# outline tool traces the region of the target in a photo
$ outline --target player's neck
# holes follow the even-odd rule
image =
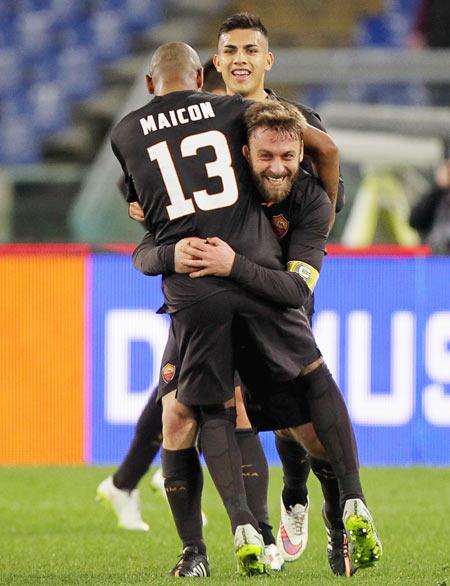
[[[262,102],[266,99],[268,95],[264,89],[263,87],[255,91],[247,94],[243,94],[243,97],[246,99]],[[227,92],[228,95],[235,95],[234,92],[228,91]]]
[[[155,90],[155,95],[162,96],[173,92],[180,91],[185,91],[189,90],[194,91],[199,91],[198,87],[194,84],[188,84],[175,82],[173,83],[168,83],[160,84]]]

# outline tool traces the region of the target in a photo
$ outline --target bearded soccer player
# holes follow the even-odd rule
[[[372,520],[364,504],[357,471],[358,467],[356,451],[346,408],[335,384],[327,372],[321,358],[311,364],[307,374],[294,381],[294,385],[300,383],[296,393],[291,383],[281,386],[276,383],[265,365],[248,359],[250,343],[245,352],[245,360],[239,364],[251,391],[266,386],[267,393],[256,391],[258,402],[267,409],[262,421],[257,418],[254,422],[265,429],[278,429],[282,427],[292,427],[291,433],[298,440],[303,441],[311,452],[322,458],[324,454],[314,430],[327,448],[340,481],[345,527],[351,541],[350,546],[355,568],[374,564],[381,553],[381,545],[376,535]],[[292,222],[298,229],[292,232],[287,258],[306,258],[308,261],[288,260],[292,272],[282,274],[258,266],[241,255],[236,255],[224,242],[214,238],[201,242],[194,238],[188,238],[191,259],[186,262],[186,267],[204,266],[196,276],[203,276],[205,272],[219,276],[228,276],[232,265],[231,278],[253,292],[271,301],[300,306],[304,304],[318,276],[328,229],[329,203],[324,193],[303,182],[303,187],[294,192],[293,201],[287,202],[286,210],[293,213]],[[277,133],[288,121],[285,114],[271,119],[270,115],[278,110],[285,111],[289,109],[280,105],[267,103],[251,106],[246,113],[250,136],[246,154],[250,158],[251,148],[266,161],[266,172],[272,164],[271,159]],[[276,154],[278,169],[261,174],[252,160],[256,180],[266,184],[266,195],[283,200],[291,188],[300,156],[300,142],[297,136],[288,141],[289,149]],[[155,269],[151,262],[166,255],[155,255],[145,241],[134,253],[135,266],[147,274]],[[224,272],[214,264],[217,260],[210,251],[222,253],[231,252],[231,260]],[[180,367],[174,348],[169,345],[162,363],[170,362],[176,371]],[[342,562],[348,569],[339,573],[350,575],[352,570],[347,559],[334,560],[335,566]],[[162,380],[161,395],[172,392],[167,380]],[[304,223],[295,224],[296,214],[299,210]],[[333,395],[332,405],[328,405],[324,395]],[[339,434],[330,441],[329,434],[330,428]],[[263,378],[255,380],[255,374],[264,370]],[[283,173],[279,173],[281,156],[284,162]],[[364,525],[361,536],[356,530],[359,525]],[[298,111],[292,108],[287,118],[292,118],[292,110],[299,116]],[[207,256],[199,261],[194,258],[203,254]],[[303,392],[306,403],[298,401]],[[295,131],[288,124],[289,136]],[[344,538],[341,520],[340,539]],[[307,423],[309,415],[316,424]],[[325,510],[326,523],[331,523]],[[324,428],[323,416],[327,422]]]

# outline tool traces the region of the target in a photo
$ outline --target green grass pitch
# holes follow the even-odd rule
[[[99,482],[111,472],[111,467],[67,467],[31,468],[0,468],[0,584],[55,585],[148,585],[168,584],[174,580],[167,577],[167,573],[175,563],[180,548],[166,503],[160,493],[153,493],[149,487],[148,478],[141,483],[143,516],[152,526],[148,534],[118,530],[112,513],[94,502],[95,491]],[[377,568],[360,571],[350,580],[359,585],[416,585],[450,586],[450,469],[363,469],[362,476],[367,498],[384,546],[384,555]],[[341,583],[346,579],[333,576],[326,560],[326,539],[320,513],[322,499],[317,480],[311,476],[309,483],[311,501],[309,543],[304,555],[296,562],[288,565],[282,574],[252,578],[253,581],[296,586]],[[204,498],[204,509],[210,519],[204,533],[208,544],[212,575],[208,584],[241,584],[248,579],[236,576],[231,532],[223,510],[211,482],[207,477]],[[274,526],[279,522],[280,468],[271,468],[270,509]]]

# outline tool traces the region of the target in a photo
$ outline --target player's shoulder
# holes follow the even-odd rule
[[[306,118],[307,122],[311,124],[311,120],[321,122],[321,118],[318,112],[309,106],[293,100],[277,95],[274,91],[269,88],[265,90],[271,99],[275,99],[283,103],[287,103],[291,105],[296,107]]]
[[[328,195],[327,194],[317,179],[306,172],[301,170],[298,178],[294,184],[290,195],[291,201],[291,205],[294,210],[299,210],[303,212],[309,209],[316,209],[322,207],[328,208],[330,204]]]
[[[152,100],[141,107],[135,110],[131,111],[120,119],[113,127],[111,133],[112,138],[118,137],[122,132],[126,132],[129,127],[135,123],[135,121],[147,115]]]

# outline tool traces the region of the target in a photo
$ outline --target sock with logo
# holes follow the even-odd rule
[[[168,450],[163,448],[161,453],[165,489],[178,534],[184,547],[194,545],[198,547],[200,553],[206,553],[206,547],[203,540],[203,530],[201,510],[201,497],[203,485],[203,475],[197,448],[191,448],[179,450]]]
[[[281,461],[283,470],[283,478],[284,484],[282,492],[282,498],[285,508],[289,509],[297,504],[306,505],[308,492],[306,484],[310,469],[310,464],[308,455],[306,451],[301,445],[294,441],[288,440],[275,435],[275,445]]]
[[[275,543],[275,539],[272,533],[272,528],[270,524],[267,505],[269,473],[267,460],[258,434],[252,428],[246,429],[236,429],[236,436],[242,459],[242,473],[248,505],[251,511],[257,520],[266,546]]]
[[[342,510],[340,502],[340,496],[339,485],[333,469],[330,463],[325,461],[310,457],[311,467],[315,475],[319,480],[324,498],[324,512],[327,519],[333,527],[342,526]]]

